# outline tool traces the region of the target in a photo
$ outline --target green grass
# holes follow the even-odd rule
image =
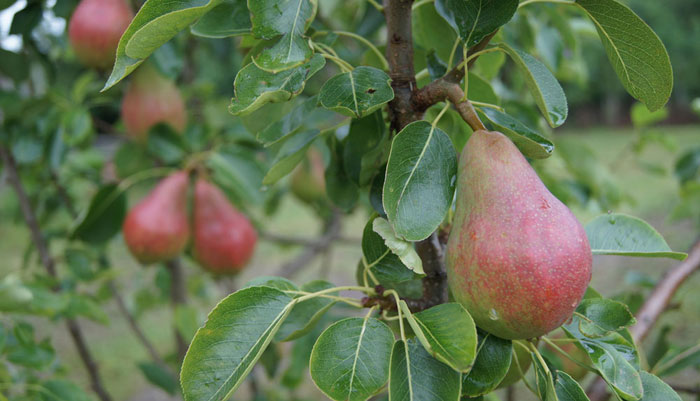
[[[653,174],[637,165],[634,157],[619,158],[635,137],[631,130],[600,128],[556,133],[555,141],[569,141],[591,147],[599,159],[609,167],[616,183],[632,199],[615,211],[628,213],[647,219],[665,236],[673,249],[685,251],[697,234],[697,227],[688,221],[675,222],[667,219],[678,197],[678,184],[671,174],[673,164],[680,153],[693,146],[700,146],[700,126],[657,128],[676,143],[676,150],[670,151],[656,145],[650,146],[641,153],[643,161],[664,167],[665,175]],[[143,391],[147,385],[135,364],[147,360],[147,354],[130,333],[125,321],[113,305],[106,305],[111,319],[108,327],[85,323],[87,338],[102,367],[102,374],[116,400],[127,400]],[[656,278],[677,262],[655,259],[641,259],[610,257],[596,257],[593,285],[607,296],[632,287],[623,279],[629,270],[637,270]],[[678,344],[686,344],[700,337],[700,276],[696,276],[679,291],[677,299],[683,301],[681,308],[665,314],[663,321],[676,327],[671,336]],[[328,275],[331,281],[339,285],[352,283],[357,262],[361,256],[359,246],[339,245],[333,248],[330,259],[319,258],[294,278],[298,283]],[[319,221],[311,210],[292,199],[286,199],[277,215],[262,220],[268,230],[276,233],[307,238],[315,237],[320,229]],[[110,249],[110,256],[118,273],[117,280],[131,303],[134,290],[152,284],[154,272],[138,265],[128,254],[121,239],[116,239]],[[258,275],[274,275],[282,264],[299,253],[300,249],[292,247],[281,247],[261,240],[251,266],[235,279],[235,287]],[[0,226],[0,253],[3,257],[0,273],[5,274],[20,265],[29,236],[22,224],[5,221]],[[171,313],[167,305],[162,305],[141,316],[140,321],[148,336],[161,352],[172,349]],[[71,377],[86,385],[84,370],[71,343],[60,324],[43,323],[40,333],[51,338]],[[216,283],[215,279],[206,277],[203,296],[195,301],[203,316],[230,288],[230,283]],[[343,221],[343,231],[347,236],[359,238],[367,216],[366,211],[359,211]],[[311,384],[301,390],[299,395],[318,400],[324,399]],[[187,273],[193,286],[200,271],[190,260],[185,260]],[[574,211],[584,223],[603,210],[590,209]],[[0,190],[3,210],[11,209],[14,201],[5,190]],[[521,390],[517,399],[531,399]]]

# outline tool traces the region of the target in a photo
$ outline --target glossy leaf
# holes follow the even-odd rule
[[[245,283],[242,287],[242,289],[252,287],[257,287],[264,286],[274,288],[284,292],[288,290],[295,291],[299,291],[299,288],[291,281],[287,279],[282,277],[272,276],[259,276]],[[296,296],[290,295],[294,297]]]
[[[91,200],[86,213],[79,219],[77,225],[71,234],[72,238],[78,239],[93,244],[98,244],[106,242],[119,232],[123,221],[126,215],[127,200],[123,190],[116,184],[109,184],[100,188]]]
[[[595,336],[602,336],[612,331],[616,331],[622,328],[627,327],[635,323],[636,321],[626,304],[609,299],[601,299],[584,299],[577,308],[576,312],[586,318],[580,320],[579,328],[581,332],[590,337]]]
[[[327,328],[319,337],[314,346],[310,360],[310,367],[311,377],[321,391],[332,400],[339,401],[364,401],[384,386],[388,378],[391,349],[394,337],[391,331],[385,324],[378,320],[368,316],[364,318],[348,318],[337,322]]]
[[[640,374],[644,392],[644,396],[638,401],[681,401],[681,399],[677,393],[667,384],[657,377],[647,372],[641,371]]]
[[[307,99],[295,107],[287,114],[279,120],[272,123],[257,134],[257,139],[267,147],[279,141],[296,132],[301,127],[305,125],[305,121],[312,112],[317,109],[319,99],[315,96]]]
[[[435,7],[437,11],[455,30],[464,42],[466,46],[471,46],[477,43],[486,36],[493,32],[506,23],[512,18],[518,7],[518,0],[472,0],[468,1],[460,0],[435,0]]]
[[[471,368],[476,357],[477,349],[477,335],[475,323],[469,313],[459,303],[445,303],[411,315],[406,304],[403,300],[401,305],[407,312],[408,320],[420,341],[429,353],[455,370],[466,374]]]
[[[404,265],[410,269],[415,273],[420,274],[424,274],[421,257],[417,253],[412,243],[408,242],[397,237],[393,229],[387,220],[383,218],[376,218],[372,223],[372,227],[375,233],[382,237],[386,246],[390,249],[392,253],[396,254]]]
[[[169,2],[154,0],[148,0],[140,9],[120,39],[117,50],[115,63],[112,72],[105,85],[103,91],[113,86],[136,69],[151,53],[174,37],[177,33],[186,28],[207,12],[219,4],[222,0],[183,0],[176,2]]]
[[[295,304],[292,310],[280,327],[279,331],[275,337],[277,341],[289,341],[294,340],[306,334],[317,324],[319,319],[337,302],[331,299],[320,297],[316,297]],[[325,290],[333,287],[332,283],[322,280],[314,280],[300,287],[302,291],[311,292],[315,292]],[[337,293],[331,293],[328,295],[337,295]]]
[[[665,105],[669,98],[673,87],[673,73],[669,57],[663,44],[653,30],[628,7],[614,0],[576,0],[575,4],[585,11],[594,23],[611,64],[622,84],[633,97],[641,101],[652,111],[658,110]]]
[[[412,270],[408,269],[401,261],[397,255],[392,252],[386,245],[383,238],[373,230],[373,222],[378,217],[374,216],[368,221],[364,229],[361,243],[364,261],[369,269],[377,280],[381,283],[391,282],[392,283],[401,282],[413,279],[417,277]]]
[[[680,260],[686,259],[687,254],[672,251],[664,239],[654,228],[644,221],[635,217],[618,213],[611,213],[599,216],[585,226],[586,231],[593,254],[651,257],[665,257]]]
[[[389,396],[390,400],[413,401],[429,400],[434,401],[458,401],[460,397],[460,374],[448,366],[437,360],[426,351],[416,338],[411,338],[405,343],[401,340],[395,342],[391,355],[391,371],[389,381]]]
[[[556,376],[555,389],[557,397],[559,401],[590,401],[580,384],[574,380],[571,376],[566,373],[561,371],[557,371]]]
[[[213,401],[223,401],[229,399],[251,370],[267,346],[294,305],[293,298],[278,290],[270,287],[249,287],[230,295],[223,300],[212,310],[204,326],[197,331],[184,360],[180,377],[184,397],[186,401],[208,400]]]
[[[251,63],[241,69],[236,76],[234,83],[235,96],[228,110],[235,115],[247,115],[258,109],[267,103],[272,103],[288,101],[302,92],[308,79],[325,66],[325,59],[320,55],[316,55],[307,63],[298,67],[275,74],[260,69],[255,64]]]
[[[200,18],[190,29],[193,34],[199,36],[213,38],[220,38],[243,35],[251,32],[252,27],[250,15],[246,0],[222,0],[219,5],[214,7]]]
[[[547,365],[542,363],[535,353],[531,353],[530,355],[535,373],[535,381],[538,398],[542,401],[558,401],[557,397],[557,393],[555,389],[554,378]]]
[[[551,156],[554,150],[554,144],[521,122],[509,115],[496,109],[485,108],[478,109],[485,118],[494,128],[510,138],[522,153],[526,156],[535,159],[543,159]]]
[[[526,84],[537,105],[550,126],[554,128],[559,126],[564,123],[568,115],[568,105],[564,92],[559,83],[546,66],[529,54],[514,48],[504,43],[497,45],[506,52],[520,69],[524,76]]]
[[[265,185],[269,185],[273,184],[292,171],[297,164],[302,161],[307,150],[313,141],[319,135],[319,131],[315,129],[298,133],[292,136],[285,141],[280,148],[273,162],[271,167],[261,182]]]
[[[500,104],[500,100],[490,83],[486,80],[478,75],[470,71],[468,77],[468,100],[477,101],[487,103],[496,104],[496,105]]]
[[[417,46],[428,51],[434,49],[436,53],[437,57],[445,61],[449,60],[452,47],[457,37],[456,31],[447,24],[444,23],[444,19],[438,14],[432,3],[424,3],[420,7],[413,9],[411,17],[413,38]]]
[[[407,125],[394,139],[388,161],[383,193],[383,204],[389,220],[398,236],[410,241],[417,241],[427,238],[442,222],[452,202],[455,189],[457,166],[457,159],[455,150],[450,139],[446,133],[425,121],[418,121]]]
[[[351,123],[348,135],[344,141],[343,154],[344,169],[350,179],[359,186],[366,186],[375,173],[381,163],[387,138],[385,123],[381,111],[379,110],[361,119],[354,119]]]
[[[324,107],[350,117],[359,118],[368,115],[393,99],[394,95],[389,76],[384,72],[374,67],[362,66],[356,68],[349,72],[340,73],[327,81],[321,89],[319,96],[320,103]]]
[[[477,355],[473,366],[469,373],[462,375],[462,395],[472,397],[477,397],[490,392],[494,390],[506,375],[510,367],[513,350],[512,341],[499,338],[488,333],[478,330],[478,338]]]

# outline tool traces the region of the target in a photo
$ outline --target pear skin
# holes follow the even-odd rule
[[[447,249],[447,264],[448,282],[453,295],[471,314],[479,327],[497,336],[508,339],[527,339],[541,336],[562,325],[573,313],[583,296],[591,278],[592,254],[584,229],[568,208],[549,192],[527,161],[513,143],[501,133],[478,130],[470,137],[460,158],[456,199],[456,210]]]
[[[110,68],[114,62],[119,41],[122,35],[130,23],[134,15],[129,3],[125,0],[82,0],[77,6],[70,19],[68,30],[69,41],[79,61],[89,67],[105,69]]]

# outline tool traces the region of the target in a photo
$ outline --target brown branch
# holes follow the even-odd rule
[[[47,272],[55,281],[58,277],[54,260],[50,255],[47,243],[42,234],[30,202],[19,177],[16,163],[9,150],[4,146],[0,146],[0,157],[4,164],[8,181],[13,188],[17,196],[24,219],[29,229],[43,265]],[[66,323],[70,335],[78,351],[80,357],[88,373],[92,389],[102,401],[111,401],[111,397],[106,390],[99,375],[99,366],[88,348],[83,333],[76,319],[67,318]],[[60,291],[60,287],[54,286],[53,291]]]
[[[650,332],[653,326],[664,311],[669,307],[671,299],[681,285],[696,271],[700,268],[700,239],[691,247],[688,257],[665,274],[657,284],[636,315],[637,323],[629,329],[636,344],[640,344]],[[604,401],[609,399],[610,395],[608,391],[608,386],[602,378],[597,378],[588,388],[587,393],[591,401]]]
[[[307,245],[300,255],[294,259],[282,265],[278,270],[277,276],[288,278],[294,276],[300,270],[305,267],[319,255],[325,252],[340,236],[342,227],[341,222],[341,213],[337,210],[333,210],[332,214],[325,227],[323,235],[317,240]]]
[[[171,279],[170,295],[173,314],[173,321],[174,331],[178,361],[181,362],[184,358],[189,346],[188,342],[183,338],[175,323],[175,312],[177,307],[186,303],[186,287],[184,274],[181,263],[178,259],[174,259],[165,263],[170,273]]]
[[[386,56],[390,69],[391,83],[395,96],[389,105],[390,116],[393,128],[397,133],[404,127],[417,119],[411,100],[414,91],[417,87],[415,77],[411,14],[413,0],[384,0],[384,13],[386,18],[387,36]]]

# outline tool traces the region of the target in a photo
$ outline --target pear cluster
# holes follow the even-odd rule
[[[257,233],[247,217],[241,213],[231,204],[222,191],[213,184],[201,177],[196,180],[192,206],[191,220],[188,211],[188,193],[190,180],[187,172],[179,171],[162,180],[148,195],[129,211],[123,225],[123,235],[129,250],[138,261],[145,264],[169,261],[184,252],[192,238],[192,254],[202,267],[217,274],[234,274],[243,269],[253,255],[257,239]]]

